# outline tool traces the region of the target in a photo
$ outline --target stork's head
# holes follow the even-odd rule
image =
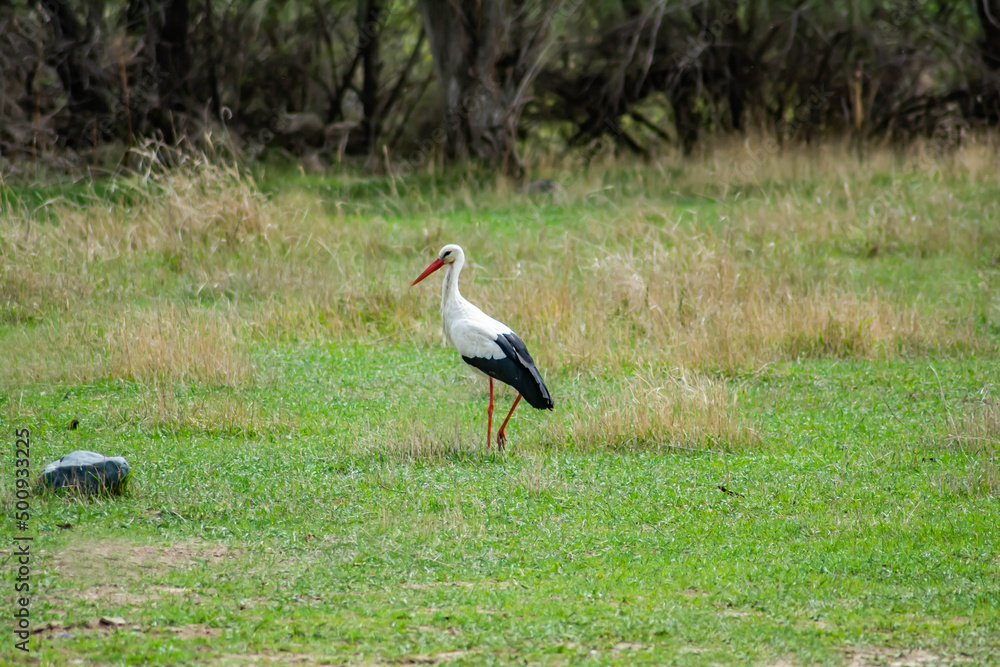
[[[415,285],[432,273],[441,268],[442,266],[460,261],[464,261],[464,253],[461,247],[455,244],[448,244],[441,249],[437,257],[411,284],[411,286]]]

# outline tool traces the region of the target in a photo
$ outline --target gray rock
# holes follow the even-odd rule
[[[46,466],[41,474],[41,482],[46,488],[53,489],[70,488],[85,494],[119,493],[126,488],[130,470],[128,462],[122,457],[108,457],[92,451],[77,450]]]

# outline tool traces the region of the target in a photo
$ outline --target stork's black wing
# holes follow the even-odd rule
[[[498,335],[495,342],[506,355],[501,359],[491,359],[479,357],[462,357],[464,361],[490,376],[515,388],[529,404],[538,409],[552,409],[554,405],[552,398],[522,340],[514,332]]]

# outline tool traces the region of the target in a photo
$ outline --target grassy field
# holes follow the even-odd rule
[[[750,158],[744,146],[720,147],[697,160],[597,167],[584,173],[540,172],[564,183],[554,194],[527,196],[505,182],[474,174],[402,179],[239,171],[196,161],[172,174],[151,166],[145,178],[0,188],[0,446],[3,535],[14,536],[14,428],[30,428],[32,470],[77,448],[127,457],[135,472],[126,498],[92,500],[33,495],[29,533],[33,537],[30,661],[35,664],[653,664],[854,665],[997,664],[1000,650],[1000,160],[995,140],[977,139],[947,156],[875,154],[862,164],[835,146]],[[528,344],[556,401],[553,413],[520,408],[509,425],[507,454],[483,451],[487,389],[441,341],[438,280],[407,286],[446,242],[463,244],[470,259],[461,283],[465,296],[512,326]],[[0,629],[0,656],[18,656],[10,619]],[[6,619],[14,609],[11,559],[3,567]],[[513,396],[502,391],[497,412],[504,414]]]

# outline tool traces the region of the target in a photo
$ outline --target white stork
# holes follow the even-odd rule
[[[554,405],[551,396],[522,340],[506,325],[490,317],[463,297],[458,288],[459,276],[465,262],[465,253],[459,245],[450,244],[443,247],[434,261],[411,283],[412,287],[443,266],[448,266],[443,281],[441,312],[445,340],[454,346],[465,362],[489,378],[490,400],[488,411],[487,450],[490,448],[494,402],[493,391],[493,378],[497,379],[515,388],[519,393],[497,434],[498,448],[502,450],[506,443],[505,428],[521,397],[526,398],[529,404],[538,409],[552,409]]]

